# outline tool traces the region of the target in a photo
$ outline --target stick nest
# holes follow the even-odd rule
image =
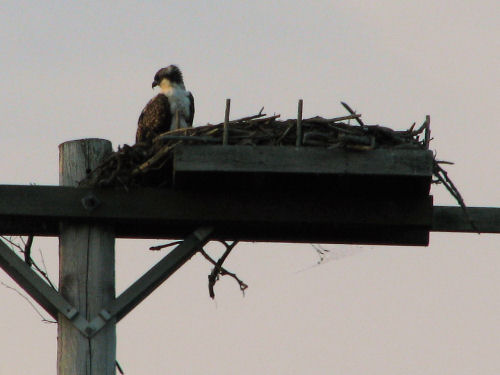
[[[214,125],[208,124],[204,126],[169,131],[159,135],[147,143],[138,143],[132,146],[124,145],[110,155],[80,183],[80,186],[95,187],[167,187],[171,185],[173,152],[178,145],[217,145],[223,143],[224,123]],[[350,115],[329,119],[317,117],[302,120],[302,146],[307,147],[342,148],[358,150],[369,150],[381,148],[428,149],[429,118],[428,117],[421,127],[414,129],[414,124],[409,130],[399,131],[377,125],[365,125],[360,119],[361,115],[354,113]],[[297,145],[297,119],[278,120],[279,115],[267,116],[261,110],[258,114],[231,121],[227,124],[228,145],[269,146],[284,147]],[[357,124],[349,125],[350,120],[355,120]]]

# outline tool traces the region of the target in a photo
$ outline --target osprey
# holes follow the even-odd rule
[[[161,93],[157,95],[148,102],[142,111],[138,120],[138,126],[136,134],[136,142],[149,142],[156,136],[164,132],[178,128],[187,128],[192,126],[194,115],[194,99],[192,93],[185,90],[182,74],[179,68],[175,64],[161,69],[155,74],[152,88],[159,86]]]

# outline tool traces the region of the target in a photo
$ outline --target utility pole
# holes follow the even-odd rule
[[[116,362],[116,324],[181,267],[209,241],[235,239],[250,241],[305,242],[406,245],[427,246],[430,231],[500,233],[500,207],[469,207],[466,214],[460,207],[434,206],[429,191],[433,171],[432,154],[425,150],[372,150],[366,153],[306,147],[184,145],[176,148],[173,163],[175,188],[137,188],[128,190],[84,187],[74,187],[112,151],[110,142],[102,139],[85,139],[62,143],[60,147],[60,186],[28,186],[0,185],[0,234],[17,235],[58,236],[60,240],[59,265],[59,289],[55,290],[20,257],[0,240],[0,266],[58,322],[58,375],[114,375]],[[183,238],[172,251],[115,298],[115,238]],[[318,190],[313,194],[304,194],[304,188],[309,189],[312,180]],[[248,186],[267,186],[267,190],[245,190]],[[223,193],[229,186],[241,187],[228,194]],[[299,189],[275,189],[276,186],[292,186]],[[366,186],[370,187],[370,196],[364,196]],[[204,186],[194,192],[189,186]]]
[[[109,303],[115,299],[115,263],[114,234],[113,229],[102,224],[68,223],[63,222],[60,229],[59,244],[59,290],[61,295],[80,312],[81,316],[89,320],[96,316]],[[62,313],[58,313],[58,375],[115,375],[116,349],[116,326],[114,320],[94,336],[85,337]],[[59,174],[59,184],[65,186],[77,186],[78,181],[84,178],[87,172],[98,166],[105,156],[112,152],[111,142],[100,139],[86,139],[66,142],[60,145]],[[92,200],[89,204],[100,204]]]

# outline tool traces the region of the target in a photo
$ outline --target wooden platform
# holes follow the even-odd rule
[[[174,187],[179,189],[244,190],[273,191],[304,191],[312,194],[319,193],[337,195],[338,199],[345,195],[354,196],[403,196],[408,199],[428,195],[432,176],[432,152],[427,150],[381,149],[366,151],[359,151],[340,149],[330,149],[315,147],[237,146],[196,146],[177,146],[174,155]]]

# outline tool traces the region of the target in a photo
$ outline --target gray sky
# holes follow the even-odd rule
[[[17,0],[0,3],[0,140],[0,184],[58,184],[58,144],[71,139],[98,137],[111,140],[114,146],[133,142],[138,114],[152,95],[151,80],[158,67],[178,63],[196,100],[195,125],[223,120],[225,98],[231,97],[233,117],[254,114],[264,105],[267,113],[280,113],[283,118],[294,117],[298,98],[304,99],[304,116],[332,116],[346,114],[338,102],[343,99],[363,114],[364,122],[404,129],[430,115],[434,148],[439,158],[456,162],[448,170],[470,206],[500,206],[499,109],[500,88],[499,7],[497,1],[311,1],[255,1],[41,2]],[[337,254],[345,252],[350,255],[298,273],[316,263],[316,255],[309,245],[275,244],[242,244],[226,263],[251,286],[244,299],[231,279],[218,283],[216,303],[209,299],[206,285],[211,266],[197,255],[118,325],[118,358],[127,374],[456,374],[500,374],[500,244],[498,235],[432,234],[430,247],[327,246]],[[10,290],[0,286],[0,374],[55,374],[56,363],[56,326],[43,324],[27,302]],[[146,251],[155,241],[118,240],[117,245],[117,284],[120,292],[165,254]],[[34,249],[42,248],[52,279],[57,280],[57,239],[35,239]],[[436,204],[455,204],[441,186],[433,188]],[[0,270],[0,282],[15,284]]]

